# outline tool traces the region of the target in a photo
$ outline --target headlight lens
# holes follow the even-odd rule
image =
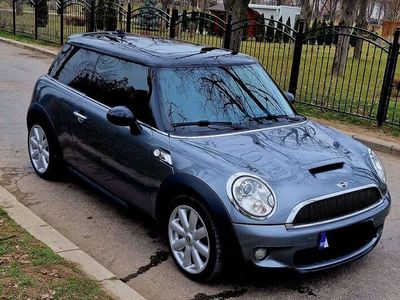
[[[251,176],[241,176],[236,178],[230,186],[230,182],[228,182],[228,192],[231,188],[231,195],[233,199],[234,203],[236,203],[240,210],[251,217],[260,218],[265,218],[271,214],[274,210],[276,203],[275,197],[269,187],[263,182],[261,180]]]
[[[378,155],[373,151],[370,149],[368,149],[370,159],[379,177],[382,181],[382,182],[386,183],[386,176],[384,167],[382,162]]]

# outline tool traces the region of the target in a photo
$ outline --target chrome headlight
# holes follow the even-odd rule
[[[274,194],[268,185],[260,178],[256,176],[242,173],[238,173],[229,178],[227,185],[227,192],[231,201],[238,210],[248,216],[257,219],[264,219],[270,216],[274,213],[276,206],[276,200]]]
[[[373,150],[369,149],[368,148],[368,153],[373,166],[382,182],[386,183],[386,175],[383,163],[379,157]]]

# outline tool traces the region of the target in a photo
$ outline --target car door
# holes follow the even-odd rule
[[[50,85],[53,90],[50,94],[53,96],[46,98],[41,105],[44,105],[59,135],[58,137],[61,148],[63,151],[63,158],[68,164],[73,164],[74,160],[74,150],[72,138],[70,132],[70,125],[73,109],[75,104],[81,97],[87,93],[89,85],[89,79],[94,70],[96,64],[99,57],[96,53],[67,44],[60,52],[50,68],[49,75],[54,84]]]
[[[110,108],[123,105],[131,109],[138,120],[149,123],[154,122],[149,106],[151,94],[148,79],[148,68],[101,54],[91,81],[90,94],[77,102],[74,107],[74,119],[71,124],[71,130],[75,145],[75,157],[77,169],[94,181],[123,200],[140,207],[146,211],[150,210],[149,195],[149,156],[153,149],[151,144],[152,132],[150,126],[141,126],[141,132],[136,135],[132,134],[129,127],[122,127],[111,124],[107,119],[106,115]]]

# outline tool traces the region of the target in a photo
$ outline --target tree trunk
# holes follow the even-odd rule
[[[23,0],[17,0],[16,3],[16,15],[18,16],[22,16],[23,14]]]
[[[345,67],[347,62],[348,54],[350,43],[350,37],[346,35],[349,34],[351,30],[349,29],[342,29],[341,31],[342,35],[339,35],[337,43],[335,53],[332,70],[333,75],[339,76],[343,76],[345,71]],[[353,26],[355,16],[354,3],[352,0],[342,0],[342,19],[341,24],[347,26]]]
[[[369,0],[359,0],[359,11],[356,20],[356,26],[360,28],[367,29],[368,25],[368,22],[366,18],[367,16],[367,12]],[[354,58],[356,59],[360,59],[362,54],[363,41],[361,38],[357,38],[354,53]]]
[[[301,19],[305,21],[306,23],[306,27],[307,29],[310,22],[312,19],[312,9],[311,5],[310,0],[301,0]]]
[[[332,0],[330,1],[329,12],[329,17],[330,21],[335,21],[336,15],[338,4],[338,0]]]
[[[232,16],[232,25],[239,21],[247,20],[247,11],[250,0],[224,0],[225,10],[227,17],[230,13]],[[240,47],[240,43],[245,31],[247,28],[246,22],[242,22],[237,24],[237,26],[233,26],[232,31],[230,43],[230,49],[234,51],[239,51]]]

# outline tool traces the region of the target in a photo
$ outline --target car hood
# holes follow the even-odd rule
[[[181,138],[171,139],[171,152],[175,171],[189,173],[203,180],[219,193],[220,197],[226,198],[226,183],[230,176],[239,172],[243,172],[257,175],[263,178],[269,184],[276,194],[280,209],[275,215],[281,216],[281,220],[287,216],[295,205],[305,200],[340,191],[344,188],[338,186],[338,182],[345,181],[348,189],[369,184],[378,184],[377,176],[371,171],[371,166],[368,159],[367,148],[350,137],[332,129],[311,121],[307,121],[302,123],[260,130],[200,138]]]

